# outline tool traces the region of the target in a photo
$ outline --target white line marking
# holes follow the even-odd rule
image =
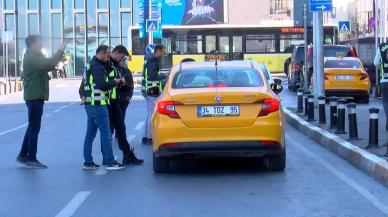
[[[96,171],[95,175],[105,175],[108,171],[102,166]]]
[[[62,106],[55,110],[54,113],[56,113],[62,110],[63,109],[67,108],[69,106],[64,105],[66,106]]]
[[[139,130],[143,127],[144,123],[142,120],[141,122],[140,122],[136,125],[135,130]]]
[[[23,124],[12,129],[1,132],[0,131],[0,136],[2,136],[9,133],[25,127],[28,126],[28,123],[24,123],[26,124]]]
[[[91,191],[82,191],[78,193],[72,198],[72,200],[54,217],[68,217],[72,216],[75,212],[86,199],[91,193]]]
[[[74,105],[75,103],[76,102],[72,102],[71,104],[70,102],[70,105]]]
[[[131,143],[136,137],[136,135],[131,135],[127,137],[128,142]]]
[[[330,172],[346,183],[354,189],[360,194],[377,208],[383,213],[388,216],[388,207],[382,203],[366,189],[355,181],[347,176],[343,173],[338,170],[333,166],[323,160],[307,149],[301,145],[295,142],[290,142],[296,147],[315,160],[328,170]],[[292,141],[292,139],[288,136],[286,136],[286,137],[288,141]]]

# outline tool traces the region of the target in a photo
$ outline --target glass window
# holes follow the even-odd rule
[[[249,53],[270,53],[275,52],[275,43],[276,45],[275,35],[271,34],[273,35],[246,35],[246,52]]]
[[[325,63],[325,68],[351,68],[356,69],[361,68],[361,63],[359,61],[355,60],[327,60]]]
[[[96,37],[96,10],[97,4],[95,0],[88,0],[87,3],[87,11],[88,17],[87,15],[88,31],[88,37]]]
[[[210,35],[208,36],[206,36],[206,53],[211,53],[215,52],[216,48],[216,36]]]
[[[61,0],[51,0],[51,8],[54,9],[61,9]]]
[[[131,1],[133,0],[121,0],[121,8],[132,8]]]
[[[6,14],[5,17],[5,30],[8,31],[14,31],[15,29],[14,15],[12,14]]]
[[[14,0],[5,0],[5,9],[15,9],[15,5],[14,2],[15,4]]]
[[[109,8],[108,7],[108,5],[107,0],[98,0],[98,8],[103,9]],[[92,0],[94,1],[96,0]]]
[[[175,48],[176,48],[175,52],[178,54],[199,54],[203,53],[202,50],[202,36],[178,36],[175,43]]]
[[[110,0],[110,25],[111,37],[120,37],[120,28],[122,28],[118,25],[119,23],[120,16],[119,9],[119,1],[117,0]]]
[[[18,17],[19,15],[18,22],[18,38],[25,38],[27,33],[26,32],[26,27],[27,29],[26,22],[26,2],[24,1],[18,1]]]
[[[242,52],[243,48],[242,50],[242,43],[243,41],[242,36],[233,36],[233,52]]]
[[[75,0],[75,8],[78,9],[84,9],[85,8],[85,4],[84,0]]]
[[[109,45],[109,41],[107,37],[103,38],[99,38],[98,43],[98,45]]]
[[[28,0],[28,8],[31,10],[38,10],[38,0]]]
[[[41,11],[40,24],[40,34],[44,37],[49,37],[50,33],[50,25],[48,25],[50,18],[49,8],[49,4],[47,4],[47,1],[40,1],[41,3],[41,8],[40,13]],[[61,31],[61,22],[57,22],[56,25],[55,31]]]
[[[128,29],[131,25],[131,20],[132,18],[131,13],[121,13],[121,32],[123,37],[127,37],[128,35],[127,30],[128,32]]]
[[[132,40],[132,45],[133,55],[143,55],[145,54],[145,50],[144,50],[146,46],[146,39],[144,38],[139,38],[139,32],[137,31],[138,32],[134,32]]]
[[[52,14],[52,21],[51,25],[53,26],[51,26],[52,36],[54,38],[59,38],[59,40],[62,36],[62,32],[61,28],[56,28],[59,26],[57,25],[61,23],[62,16],[60,15],[62,14]]]
[[[32,34],[36,35],[34,34],[39,34],[39,27],[38,22],[39,24],[39,19],[38,14],[29,14],[28,17],[28,33],[31,35]]]
[[[111,38],[111,47],[115,48],[114,47],[121,44],[121,42],[120,38],[114,37],[116,38]]]
[[[220,66],[216,71],[213,67],[209,68],[205,67],[198,69],[188,69],[178,72],[175,76],[172,83],[172,87],[177,89],[182,88],[204,88],[221,86],[225,87],[258,87],[263,85],[263,81],[259,75],[256,71],[249,68],[245,68],[229,66]]]
[[[71,34],[73,26],[73,1],[66,0],[65,2],[64,0],[64,23],[65,33],[69,32]]]
[[[219,52],[222,53],[229,53],[229,36],[223,36],[219,37]]]
[[[108,13],[98,13],[98,37],[107,37],[108,35],[108,30],[109,20]]]

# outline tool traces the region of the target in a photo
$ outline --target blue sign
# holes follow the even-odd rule
[[[345,34],[349,34],[351,31],[351,25],[350,21],[339,21],[338,28],[339,33]]]
[[[146,21],[146,32],[158,32],[159,30],[159,21],[155,19],[149,19],[147,20]]]
[[[310,11],[313,12],[331,12],[333,9],[333,4],[332,0],[310,0]]]
[[[162,26],[161,22],[162,16],[162,0],[139,0],[139,37],[142,38],[147,38],[149,33],[153,34],[153,38],[162,38]],[[156,31],[148,31],[147,19],[148,20],[154,20],[158,21],[156,26],[153,22],[153,26],[157,27]],[[150,4],[151,6],[151,14],[150,11]]]

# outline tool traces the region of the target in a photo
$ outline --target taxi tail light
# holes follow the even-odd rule
[[[266,116],[271,113],[279,110],[279,101],[277,99],[273,98],[267,98],[269,99],[264,99],[262,102],[262,108],[258,116],[260,117],[265,116]]]
[[[360,74],[360,80],[364,80],[368,78],[368,74],[366,73],[362,73],[364,74]]]
[[[161,114],[169,116],[171,118],[180,119],[180,117],[176,110],[175,106],[178,105],[182,105],[182,103],[173,101],[159,101],[157,105],[157,112]]]
[[[329,80],[328,77],[328,75],[326,74],[324,75],[325,79],[325,80]]]

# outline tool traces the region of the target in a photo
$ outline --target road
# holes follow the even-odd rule
[[[45,170],[32,170],[23,168],[15,162],[24,133],[26,124],[26,109],[20,94],[0,98],[0,178],[0,217],[16,217],[27,216],[31,217],[72,216],[78,217],[121,216],[175,216],[179,217],[190,216],[276,216],[283,217],[322,216],[345,217],[364,216],[373,217],[388,216],[388,192],[386,188],[345,161],[333,154],[288,125],[286,126],[287,160],[287,169],[283,172],[266,172],[260,163],[253,160],[233,159],[193,160],[175,162],[176,173],[155,175],[152,170],[152,162],[151,147],[140,144],[142,134],[145,102],[137,91],[127,113],[127,133],[138,155],[146,160],[144,166],[131,166],[122,171],[82,171],[83,158],[82,153],[83,140],[86,129],[86,116],[82,106],[78,105],[77,90],[78,80],[61,80],[52,82],[51,101],[46,103],[39,141],[38,158],[50,167]],[[295,96],[286,89],[281,95],[285,104],[292,103]],[[97,162],[101,162],[101,155],[99,151],[99,139],[94,144],[94,157]],[[115,144],[115,154],[122,158]]]

